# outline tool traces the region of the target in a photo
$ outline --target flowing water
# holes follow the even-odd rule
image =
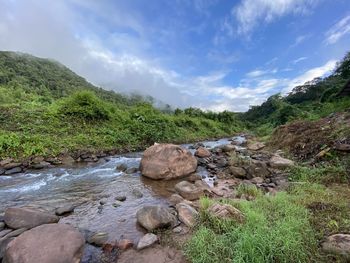
[[[91,164],[78,164],[72,167],[58,167],[37,171],[28,171],[24,173],[10,176],[0,176],[0,214],[2,214],[6,207],[21,206],[28,206],[41,207],[53,211],[58,207],[68,204],[78,205],[73,213],[63,218],[59,222],[68,223],[79,228],[97,232],[107,232],[111,241],[126,238],[136,241],[145,233],[136,223],[135,213],[145,205],[158,204],[168,204],[167,199],[173,192],[174,186],[178,181],[155,181],[142,177],[139,172],[132,174],[127,174],[117,171],[116,167],[121,164],[125,164],[128,168],[133,167],[138,167],[143,153],[134,153],[110,157]],[[217,141],[207,141],[203,143],[207,148],[211,148],[230,143],[228,139],[222,139]],[[121,195],[126,196],[126,200],[118,207],[114,207],[115,197]],[[207,174],[206,169],[200,169],[199,172],[202,176]],[[139,198],[135,195],[135,191],[141,192],[144,196]],[[194,152],[190,144],[182,145]],[[239,141],[244,140],[243,136],[233,138]],[[100,206],[101,200],[105,201],[106,205]]]

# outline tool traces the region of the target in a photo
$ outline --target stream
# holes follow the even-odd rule
[[[71,167],[58,167],[42,170],[28,171],[24,173],[8,176],[0,176],[0,215],[7,207],[24,206],[40,207],[53,212],[56,208],[68,204],[76,205],[74,212],[62,218],[59,223],[67,223],[76,227],[94,232],[108,232],[110,241],[126,238],[136,242],[146,232],[136,224],[136,212],[145,205],[160,204],[168,204],[167,198],[173,193],[174,185],[180,180],[166,181],[155,181],[141,176],[139,172],[128,174],[119,171],[115,168],[121,164],[125,164],[128,168],[139,167],[142,156],[141,152],[114,156],[99,160],[97,163],[85,163],[77,164]],[[202,142],[208,149],[230,143],[230,139],[221,139],[216,141],[208,141]],[[206,182],[210,184],[208,173],[203,167],[199,167],[198,172]],[[126,200],[118,207],[113,206],[116,196],[125,196]],[[188,148],[194,154],[193,144],[186,144],[182,147]],[[239,141],[244,140],[243,136],[232,138]],[[143,193],[141,198],[134,192]],[[100,200],[104,200],[105,204],[101,207]]]

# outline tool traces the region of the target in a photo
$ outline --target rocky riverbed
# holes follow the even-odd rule
[[[6,214],[0,217],[0,237],[1,257],[5,252],[6,245],[17,236],[24,237],[16,243],[20,245],[27,240],[33,239],[39,233],[33,233],[35,226],[56,223],[69,225],[73,228],[66,230],[78,240],[87,240],[83,250],[77,245],[71,256],[75,258],[78,252],[83,262],[100,262],[104,257],[106,262],[115,260],[121,252],[132,247],[139,250],[159,242],[159,236],[146,232],[151,232],[160,228],[172,228],[174,235],[185,235],[195,223],[198,206],[198,200],[201,196],[237,198],[250,200],[255,197],[237,190],[241,186],[255,185],[267,194],[272,194],[288,185],[288,175],[283,170],[293,165],[292,161],[281,157],[282,152],[272,153],[264,151],[264,144],[252,141],[247,141],[241,136],[229,139],[184,145],[176,149],[192,159],[190,165],[182,158],[173,160],[184,162],[181,166],[190,168],[177,170],[173,168],[167,170],[163,165],[165,161],[160,162],[160,156],[156,160],[162,173],[169,175],[169,171],[181,177],[181,173],[194,168],[193,173],[186,177],[172,180],[153,180],[141,175],[139,170],[142,153],[135,153],[126,155],[100,158],[98,162],[75,164],[69,167],[57,167],[41,170],[29,170],[24,173],[0,176],[0,214]],[[244,220],[244,216],[232,207],[218,205],[210,208],[213,214]],[[185,262],[180,252],[175,250],[171,253],[161,249],[157,251],[166,257],[173,253],[174,262]],[[121,262],[137,262],[128,260],[135,257],[132,253],[141,253],[134,251],[121,256]],[[26,207],[22,210],[9,210],[10,207]],[[16,224],[12,222],[26,222],[30,220],[30,224]],[[43,226],[43,231],[60,231],[56,229],[46,230]],[[9,254],[16,254],[16,250],[12,249]],[[140,166],[145,170],[146,163]],[[141,258],[145,256],[146,252],[142,252]],[[152,174],[152,170],[148,169],[148,173]],[[171,150],[168,159],[172,156]],[[9,259],[5,262],[13,262]]]

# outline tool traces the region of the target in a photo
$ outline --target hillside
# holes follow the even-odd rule
[[[64,66],[54,61],[35,57],[25,54],[9,52],[0,52],[0,157],[25,158],[38,155],[55,156],[61,153],[75,153],[85,151],[91,152],[120,151],[141,149],[155,142],[184,142],[215,137],[229,136],[242,129],[237,119],[236,114],[227,112],[222,114],[206,113],[196,109],[178,110],[174,113],[165,113],[153,107],[147,99],[137,96],[128,97],[96,87]]]
[[[265,102],[258,106],[252,106],[248,112],[241,114],[241,119],[245,121],[248,126],[257,130],[261,135],[265,135],[271,133],[274,127],[293,121],[302,119],[307,120],[317,120],[330,114],[348,109],[350,106],[350,96],[340,96],[339,92],[342,90],[350,78],[350,51],[337,65],[333,73],[327,77],[323,78],[317,78],[300,86],[295,87],[287,96],[283,96],[276,94],[268,98]]]

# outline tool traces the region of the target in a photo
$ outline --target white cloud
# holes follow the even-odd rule
[[[340,40],[341,38],[350,33],[350,15],[347,16],[343,18],[334,25],[326,32],[325,37],[326,35],[325,43],[329,45],[332,44],[334,44]]]
[[[237,33],[241,35],[249,35],[256,27],[262,23],[270,23],[280,17],[291,14],[304,14],[309,13],[311,8],[316,4],[317,0],[242,0],[240,4],[232,9],[232,14],[238,23]],[[232,24],[231,27],[232,30]]]
[[[297,46],[301,44],[311,36],[309,35],[302,35],[298,36],[295,40],[295,41],[291,46],[292,48]]]
[[[308,59],[308,57],[302,57],[298,58],[292,61],[293,64],[296,64],[300,62]]]
[[[289,83],[282,91],[283,94],[289,93],[294,87],[301,85],[308,81],[310,81],[317,77],[322,77],[330,73],[334,70],[337,61],[335,60],[329,60],[325,65],[311,69],[302,74],[303,75],[298,76],[291,80],[289,80]]]
[[[247,73],[246,76],[246,77],[251,78],[256,78],[260,77],[264,75],[270,74],[274,74],[277,73],[278,70],[277,69],[274,69],[270,70],[255,70]]]

